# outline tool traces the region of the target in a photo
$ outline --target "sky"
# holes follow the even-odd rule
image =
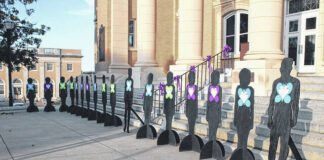
[[[82,71],[94,71],[94,0],[36,0],[38,1],[26,7],[35,9],[35,12],[29,17],[26,19],[39,25],[43,24],[51,28],[42,38],[41,48],[51,48],[74,49],[81,49],[82,55],[84,56],[82,60]],[[20,8],[21,12],[24,12],[24,8],[18,5],[17,7]],[[23,13],[21,16],[26,17]]]

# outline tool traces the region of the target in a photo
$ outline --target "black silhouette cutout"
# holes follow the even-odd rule
[[[44,85],[44,96],[47,102],[45,107],[44,110],[46,112],[53,112],[51,111],[55,112],[57,110],[53,107],[55,106],[52,106],[52,102],[51,100],[53,96],[53,86],[51,82],[50,84],[50,79],[48,76],[45,80],[46,83]]]
[[[188,120],[189,126],[189,135],[184,138],[181,142],[180,144],[179,151],[193,151],[200,152],[202,147],[204,145],[202,140],[199,136],[194,134],[194,130],[196,119],[198,115],[198,89],[196,85],[194,84],[195,82],[195,73],[196,72],[190,71],[188,76],[189,80],[189,84],[187,85],[186,92],[186,116]]]
[[[26,85],[27,91],[27,97],[29,100],[29,105],[27,109],[27,112],[39,112],[38,108],[34,103],[34,102],[36,95],[35,86],[36,85],[32,84],[32,79],[30,78],[28,78],[28,84]]]
[[[81,116],[82,114],[82,109],[79,105],[79,90],[78,77],[76,77],[76,80],[75,85],[76,83],[75,87],[75,91],[76,103],[76,108],[75,106],[76,109],[75,110],[76,116]]]
[[[64,112],[67,111],[68,107],[66,104],[67,92],[67,86],[65,80],[65,78],[63,77],[60,78],[59,89],[59,95],[61,99],[61,105],[59,109],[60,112]]]
[[[117,116],[115,114],[116,98],[116,88],[118,87],[116,87],[114,75],[111,75],[110,86],[110,99],[111,111],[111,115],[109,120],[105,121],[105,126],[118,126],[122,125],[122,123],[121,119]]]
[[[172,72],[168,72],[167,77],[167,84],[164,88],[164,113],[166,117],[166,130],[162,132],[159,136],[157,141],[157,145],[163,145],[168,144],[176,146],[180,141],[180,139],[178,134],[176,131],[172,130],[172,120],[175,113],[175,87],[173,84],[173,74]]]
[[[84,93],[85,83],[83,83],[83,76],[81,76],[81,84],[79,85],[81,85],[80,89],[81,93],[81,104],[82,110],[81,117],[83,118],[87,118],[87,114],[88,114],[87,110],[84,106]]]
[[[128,70],[128,77],[125,81],[125,87],[124,98],[125,106],[124,123],[124,133],[127,129],[127,133],[129,133],[130,114],[132,109],[133,97],[133,83],[132,74],[132,70],[130,67]]]
[[[225,152],[224,147],[221,143],[221,142],[217,141],[216,137],[218,125],[220,124],[221,120],[222,95],[222,88],[219,84],[220,73],[217,70],[212,72],[211,77],[211,85],[209,86],[208,93],[207,108],[206,119],[208,122],[209,126],[209,130],[208,137],[209,135],[209,140],[203,147],[200,155],[200,159],[214,158],[215,159],[221,159],[225,156]]]
[[[251,78],[251,71],[245,68],[240,71],[239,75],[240,83],[236,88],[235,97],[234,120],[234,125],[235,125],[237,129],[238,139],[238,145],[237,149],[233,152],[230,159],[233,160],[239,160],[243,159],[250,160],[254,160],[254,156],[251,151],[247,148],[247,143],[250,130],[253,129],[254,117],[254,90],[253,88],[249,86]]]
[[[146,83],[144,94],[144,103],[143,107],[145,119],[145,123],[138,131],[136,137],[137,139],[144,138],[148,138],[152,139],[156,138],[157,134],[155,129],[151,124],[150,126],[151,115],[153,104],[153,97],[154,85],[152,84],[153,80],[153,75],[151,72],[148,76],[147,85]]]
[[[89,120],[90,108],[90,90],[89,79],[87,75],[86,77],[86,81],[85,85],[86,97],[87,109],[85,109],[85,112],[87,113],[84,113]]]
[[[95,103],[94,108],[94,110],[89,110],[89,113],[88,120],[96,120],[97,118],[97,89],[96,76],[94,75],[93,91],[93,95],[94,105]]]
[[[281,64],[280,73],[281,71],[281,77],[275,80],[272,87],[272,93],[270,98],[270,102],[268,110],[268,126],[270,130],[270,142],[268,160],[274,160],[276,156],[276,152],[279,138],[280,136],[280,151],[279,160],[283,160],[287,159],[289,151],[288,144],[290,138],[291,128],[295,126],[297,122],[297,120],[299,109],[300,85],[300,81],[290,75],[292,69],[293,59],[289,58],[284,58]],[[293,147],[292,138],[291,143]]]
[[[105,119],[110,119],[110,115],[109,114],[108,115],[106,111],[107,97],[107,86],[105,82],[105,75],[103,75],[102,80],[102,99],[103,109],[103,113],[97,114],[100,116],[98,116],[99,118],[97,119],[97,123],[103,123],[107,120]]]
[[[67,111],[71,113],[72,114],[74,114],[75,109],[74,98],[75,97],[74,93],[75,95],[74,90],[75,86],[72,75],[70,78],[69,87],[70,95],[71,105],[68,109]]]

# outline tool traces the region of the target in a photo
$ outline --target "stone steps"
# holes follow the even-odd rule
[[[229,129],[220,128],[219,127],[217,136],[224,146],[225,148],[226,154],[225,158],[229,158],[230,154],[236,149],[236,145],[237,141],[237,137],[236,132]],[[265,141],[268,139],[266,138],[260,138],[256,136],[250,135],[249,138],[249,147],[254,154],[257,160],[258,159],[267,159],[268,154],[267,152],[269,144],[268,143],[260,144],[260,142],[256,143],[256,144],[260,145],[260,148],[257,148],[257,145],[254,146],[252,141]],[[184,136],[188,135],[187,130],[187,122],[184,120],[175,120],[173,123],[173,127],[179,134],[182,140]],[[302,148],[304,152],[303,152],[306,157],[310,154],[312,154],[312,157],[318,157],[323,156],[320,149],[317,153],[310,153],[315,149],[311,147],[311,148],[304,145],[300,145],[300,146],[297,144],[298,149]],[[207,130],[206,125],[198,124],[197,124],[195,128],[196,128],[196,134],[197,134],[202,137],[205,143],[207,142],[207,136],[206,138]],[[138,127],[142,126],[142,124],[137,120],[133,114],[131,114],[131,125]],[[154,124],[152,125],[158,130],[156,131],[161,132],[161,123],[162,123],[161,119],[158,120],[156,119]],[[122,120],[124,111],[122,108],[116,108],[116,113]],[[141,117],[143,116],[143,112],[138,112],[139,116]],[[294,159],[291,152],[290,153],[290,159]],[[106,107],[108,112],[110,107]],[[279,150],[277,150],[277,158],[278,156]],[[200,133],[205,132],[204,135]],[[263,150],[259,150],[262,149],[263,147]]]

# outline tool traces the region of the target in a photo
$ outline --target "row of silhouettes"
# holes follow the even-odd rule
[[[167,77],[167,84],[163,87],[162,91],[164,99],[164,106],[163,111],[165,115],[166,127],[164,131],[159,134],[157,141],[158,146],[168,144],[176,146],[180,143],[179,147],[179,151],[193,151],[200,152],[200,158],[203,159],[209,158],[224,159],[225,153],[225,149],[221,142],[217,140],[216,136],[218,127],[221,122],[222,94],[222,88],[219,83],[220,73],[215,69],[211,74],[211,82],[208,91],[206,119],[208,122],[208,137],[209,141],[205,144],[201,138],[195,134],[195,125],[198,114],[198,89],[195,83],[195,71],[190,71],[188,77],[189,84],[186,87],[185,114],[188,120],[188,135],[183,138],[181,142],[178,133],[172,129],[172,120],[175,113],[175,87],[173,83],[174,78],[172,72],[168,72]],[[291,128],[295,126],[297,122],[299,96],[300,92],[300,83],[298,79],[290,76],[293,61],[289,58],[285,58],[282,62],[280,70],[282,76],[273,82],[273,87],[268,110],[268,126],[271,131],[270,135],[269,160],[275,159],[279,136],[280,138],[280,151],[279,160],[287,159],[289,151],[288,143],[290,135]],[[97,120],[97,123],[104,123],[105,126],[118,126],[122,125],[121,119],[115,115],[116,97],[116,86],[113,74],[110,79],[110,97],[111,115],[106,112],[108,86],[105,84],[105,76],[102,77],[101,91],[102,95],[103,113],[97,111],[97,87],[96,76],[94,77],[93,88],[93,95],[94,109],[90,108],[90,85],[87,75],[84,84],[81,76],[80,90],[81,106],[79,106],[79,91],[78,76],[74,81],[72,76],[67,84],[62,76],[59,86],[61,102],[60,111],[62,112],[66,111],[89,120]],[[230,159],[237,160],[251,160],[255,159],[253,153],[247,148],[247,144],[250,130],[253,129],[254,117],[254,91],[253,87],[249,86],[251,79],[251,71],[245,68],[240,71],[239,76],[240,83],[237,87],[235,92],[234,119],[233,123],[236,128],[238,137],[238,142],[237,149],[232,152]],[[138,139],[143,138],[148,138],[153,139],[157,137],[156,129],[150,123],[153,104],[153,93],[154,89],[153,80],[153,75],[151,72],[148,76],[143,95],[144,123],[132,108],[133,98],[133,86],[132,71],[130,67],[128,71],[128,76],[125,81],[124,94],[125,109],[124,116],[124,127],[123,131],[129,133],[130,115],[132,111],[140,119],[143,124],[139,129],[136,136]],[[44,111],[55,111],[55,109],[51,104],[51,99],[53,95],[53,88],[49,78],[46,78],[44,95],[47,101]],[[33,86],[31,79],[28,79],[27,90],[27,96],[30,102],[27,112],[39,111],[34,104],[35,94],[35,86]],[[70,90],[71,106],[66,106],[67,88]],[[87,108],[83,105],[85,89]],[[76,104],[74,102],[75,98]]]

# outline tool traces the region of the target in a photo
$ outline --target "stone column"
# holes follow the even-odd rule
[[[156,0],[137,0],[137,57],[138,55],[137,61],[133,70],[134,88],[143,88],[147,82],[147,76],[150,72],[154,74],[154,78],[153,82],[156,83],[158,78],[163,76],[163,69],[157,65],[155,58],[156,52]]]
[[[155,33],[156,25],[156,0],[137,0],[137,52],[138,57],[135,66],[145,67],[152,66],[157,66],[157,64],[155,60],[155,43],[156,31]]]
[[[127,69],[129,68],[128,59],[128,27],[129,23],[128,14],[128,0],[111,0],[111,54],[111,63],[109,67],[109,73],[127,73]]]
[[[178,9],[179,17],[179,47],[178,58],[176,62],[176,64],[194,64],[198,63],[202,61],[201,52],[202,54],[202,33],[203,15],[202,17],[203,9],[203,1],[201,0],[179,0],[179,11]]]
[[[203,29],[202,31],[203,23],[203,0],[179,0],[179,7],[178,11],[179,19],[178,47],[178,56],[176,61],[176,65],[170,66],[170,70],[174,72],[174,75],[181,74],[189,69],[189,66],[200,63],[203,60],[201,56],[202,54],[202,39]]]
[[[239,83],[239,73],[242,68],[246,68],[250,69],[252,73],[254,78],[254,82],[249,83],[254,87],[256,96],[267,96],[271,94],[272,84],[274,80],[280,77],[280,70],[281,62],[284,57],[282,50],[282,37],[283,29],[282,31],[283,23],[283,8],[284,2],[280,0],[250,0],[249,7],[249,33],[248,37],[249,45],[249,50],[244,58],[244,61],[235,61],[235,68],[232,73],[232,93],[234,94],[236,87]]]

